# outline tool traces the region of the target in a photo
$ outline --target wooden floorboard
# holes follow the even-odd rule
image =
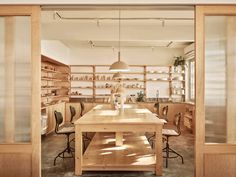
[[[96,133],[86,151],[83,158],[83,170],[88,171],[97,171],[101,170],[114,171],[112,170],[119,171],[155,171],[155,155],[144,134],[124,133],[123,142],[123,146],[115,146],[115,133]]]

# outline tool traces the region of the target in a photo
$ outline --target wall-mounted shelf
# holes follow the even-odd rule
[[[53,105],[57,103],[58,102],[68,102],[69,100],[70,81],[69,82],[70,72],[69,66],[66,65],[50,58],[46,56],[42,55],[41,58],[41,107],[44,108],[48,106],[46,105]]]
[[[42,72],[55,73],[68,75],[70,73],[67,73],[55,70],[43,68],[41,68],[41,70]]]
[[[122,75],[127,77],[121,80],[113,80],[112,77],[115,72],[109,72],[109,65],[70,65],[71,73],[71,92],[72,94],[76,92],[84,95],[88,95],[92,96],[95,100],[97,93],[101,93],[101,97],[104,94],[110,94],[111,86],[119,83],[124,84],[124,86],[127,91],[127,95],[135,94],[136,95],[138,91],[143,91],[145,95],[149,98],[156,98],[156,90],[160,91],[159,97],[167,97],[176,99],[176,97],[179,97],[179,100],[184,101],[184,94],[180,94],[178,89],[174,87],[181,87],[183,91],[185,88],[185,71],[177,71],[171,66],[145,65],[130,65],[130,72],[122,72]]]

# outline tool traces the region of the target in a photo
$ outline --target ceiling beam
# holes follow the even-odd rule
[[[116,4],[118,5],[96,5],[92,4],[94,5],[56,5],[58,6],[52,5],[46,5],[41,6],[41,7],[43,11],[75,11],[73,10],[80,11],[85,11],[89,10],[96,11],[101,11],[108,10],[106,11],[117,10],[130,10],[128,11],[137,10],[147,10],[164,11],[168,10],[181,11],[192,11],[194,10],[194,6],[192,5],[184,5],[179,6],[167,5],[122,5]]]

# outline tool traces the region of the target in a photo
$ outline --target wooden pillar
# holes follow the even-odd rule
[[[79,126],[81,125],[75,125],[75,175],[82,175],[82,170],[83,156],[82,152],[83,152],[82,148],[83,150],[82,132]]]
[[[236,116],[235,118],[236,112],[236,17],[234,16],[228,16],[226,22],[227,23],[226,28],[226,36],[227,40],[226,49],[226,107],[227,105],[226,112],[227,117],[226,119],[227,143],[236,143],[236,126],[235,128],[236,122]]]
[[[5,122],[5,142],[8,143],[13,143],[14,141],[15,124],[14,113],[15,113],[14,108],[15,110],[14,101],[14,90],[15,68],[14,59],[15,61],[14,51],[15,47],[14,44],[14,17],[5,17]]]
[[[162,173],[163,163],[162,148],[162,126],[164,125],[157,125],[156,128],[156,133],[155,131],[156,136],[155,137],[155,147],[154,151],[155,149],[156,159],[156,175],[161,176],[163,172]]]

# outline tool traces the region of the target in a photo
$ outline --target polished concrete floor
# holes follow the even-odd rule
[[[74,163],[73,159],[67,159],[63,160],[58,158],[56,166],[53,165],[53,161],[55,156],[66,146],[66,141],[65,136],[61,135],[52,134],[42,138],[42,177],[75,177],[74,172]],[[181,154],[184,158],[184,164],[182,164],[180,158],[174,159],[170,159],[168,168],[163,167],[163,177],[194,177],[194,151],[193,147],[194,143],[194,136],[186,131],[178,137],[170,138],[171,147]],[[152,172],[83,172],[83,177],[152,177],[156,175]]]

